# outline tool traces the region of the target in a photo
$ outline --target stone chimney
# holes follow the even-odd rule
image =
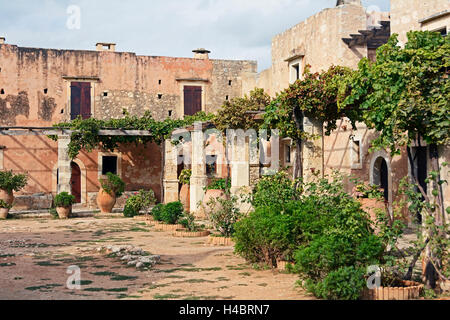
[[[211,53],[211,52],[203,48],[198,48],[200,49],[193,50],[194,54],[194,59],[203,59],[208,60],[209,58],[209,53]]]
[[[0,44],[5,44],[6,38],[4,37],[0,37]]]
[[[357,5],[362,6],[361,0],[337,0],[337,2],[336,6],[338,6],[348,4],[353,4]]]
[[[96,50],[98,51],[102,51],[115,52],[116,43],[97,43],[96,46]]]

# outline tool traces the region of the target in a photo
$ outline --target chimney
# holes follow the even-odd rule
[[[362,6],[361,1],[362,0],[337,0],[337,2],[336,6],[338,6],[348,4],[353,4],[357,5]]]
[[[97,43],[96,46],[96,50],[98,51],[102,51],[115,52],[116,43]]]
[[[211,53],[211,51],[209,51],[203,48],[198,48],[200,49],[193,50],[194,54],[194,59],[203,59],[208,60],[209,58],[209,53]]]
[[[5,44],[6,38],[4,37],[0,37],[0,44]]]

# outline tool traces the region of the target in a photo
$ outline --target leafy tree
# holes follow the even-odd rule
[[[336,124],[338,120],[346,116],[354,123],[358,118],[358,113],[353,111],[352,106],[342,108],[338,104],[338,98],[341,92],[340,86],[343,80],[351,74],[351,69],[345,67],[333,66],[326,71],[311,73],[308,65],[302,78],[290,85],[287,89],[278,94],[276,98],[267,106],[264,118],[264,126],[267,128],[279,129],[282,136],[291,138],[295,141],[296,145],[297,154],[295,166],[295,177],[302,177],[302,157],[301,146],[302,140],[318,138],[309,135],[303,131],[303,119],[306,117],[318,120],[322,122],[326,125],[326,134],[329,135],[332,130],[336,129]]]
[[[445,212],[443,202],[442,183],[438,158],[438,146],[448,145],[450,141],[450,84],[448,80],[450,61],[450,38],[441,36],[438,32],[408,32],[408,42],[403,49],[398,44],[397,35],[393,35],[387,43],[378,49],[376,62],[371,62],[367,59],[361,60],[358,70],[348,77],[343,91],[349,91],[340,96],[340,108],[359,110],[362,119],[369,128],[378,130],[379,136],[372,143],[374,149],[384,148],[390,149],[392,154],[399,154],[402,147],[407,147],[410,165],[413,166],[413,156],[410,148],[413,142],[423,140],[429,145],[432,170],[428,181],[434,184],[432,194],[436,198],[436,202],[428,196],[420,185],[413,169],[414,182],[428,205],[423,207],[429,214],[426,243],[429,249],[435,235],[439,238],[446,237]],[[434,287],[435,280],[433,275],[440,272],[434,266],[440,266],[437,250],[427,250],[429,263],[433,264],[434,272],[427,272],[427,284]]]

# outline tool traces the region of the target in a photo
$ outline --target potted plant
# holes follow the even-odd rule
[[[56,209],[57,212],[60,219],[68,219],[71,213],[72,209],[72,205],[74,204],[76,200],[75,196],[72,195],[66,192],[63,192],[55,196],[54,202]]]
[[[176,230],[173,234],[173,236],[178,237],[204,237],[209,236],[210,232],[206,230],[204,225],[199,225],[195,223],[195,216],[191,214],[186,212],[179,220],[178,222],[185,228]]]
[[[362,209],[370,215],[370,219],[375,223],[377,222],[377,213],[381,211],[386,212],[386,205],[384,200],[384,196],[382,190],[376,185],[370,185],[363,183],[361,183],[356,185],[353,191],[353,194],[358,200],[361,204]]]
[[[131,196],[127,198],[123,213],[125,217],[136,217],[140,216],[142,210],[145,210],[145,215],[148,215],[148,211],[150,207],[156,203],[156,198],[153,190],[148,191],[144,190],[140,190],[139,192],[136,192]]]
[[[121,196],[125,190],[125,184],[123,180],[118,176],[112,173],[108,173],[105,179],[100,179],[100,183],[101,187],[98,193],[97,199],[97,203],[100,209],[102,214],[111,213],[114,206],[117,198]]]
[[[208,185],[205,189],[206,192],[203,200],[203,204],[207,204],[213,199],[227,199],[227,195],[230,191],[231,186],[231,182],[229,180],[222,178],[218,179],[214,178]],[[211,208],[207,205],[203,205],[202,207],[205,215],[208,216],[211,212]]]
[[[235,224],[242,216],[242,214],[239,209],[238,202],[238,197],[231,195],[229,199],[215,198],[211,198],[207,204],[210,209],[209,212],[208,217],[217,233],[209,236],[208,242],[213,245],[220,245],[231,246],[233,245],[232,236],[235,230],[234,228]]]
[[[184,207],[184,210],[189,212],[190,210],[190,180],[192,173],[193,172],[189,169],[183,169],[179,177],[179,181],[182,185],[179,196],[180,200]]]
[[[164,231],[175,231],[178,229],[184,229],[184,226],[177,223],[183,214],[183,205],[179,202],[172,202],[165,205],[161,204],[155,207],[152,211],[155,222],[154,225],[157,230]]]
[[[14,197],[13,192],[16,191],[16,192],[22,189],[26,186],[27,182],[27,176],[23,174],[19,174],[15,175],[12,171],[0,171],[0,218],[6,219],[14,201]]]

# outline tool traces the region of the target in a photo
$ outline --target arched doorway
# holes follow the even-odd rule
[[[71,165],[72,174],[71,175],[71,183],[72,195],[76,197],[75,198],[76,203],[81,203],[82,200],[81,195],[81,170],[79,166],[74,162],[72,162]]]
[[[390,187],[389,182],[389,171],[387,161],[382,157],[378,157],[375,161],[373,167],[373,184],[378,186],[383,189],[385,201],[388,202],[389,200]]]

